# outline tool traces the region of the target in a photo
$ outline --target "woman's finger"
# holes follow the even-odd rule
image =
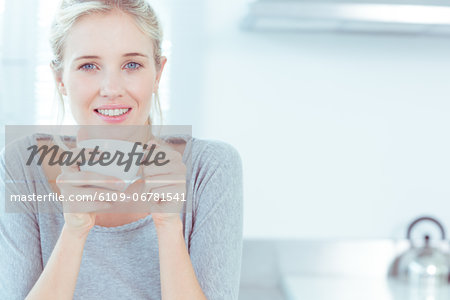
[[[174,164],[176,163],[168,163],[168,164],[161,166],[149,165],[151,166],[145,166],[143,170],[144,177],[150,176],[161,175],[168,175],[173,173],[184,174],[186,173],[186,166],[182,163]]]
[[[126,186],[126,182],[119,178],[88,171],[81,171],[77,172],[61,173],[56,179],[57,186],[64,185],[68,185],[76,187],[81,187],[89,185],[100,187],[113,190],[122,191]]]
[[[116,201],[118,203],[122,201],[122,197],[117,192],[107,191],[103,189],[95,188],[78,188],[74,187],[65,190],[63,196],[64,194],[64,201],[62,202],[65,212],[90,212],[107,209],[112,207],[112,206]]]
[[[180,153],[172,149],[167,146],[160,146],[159,144],[155,144],[156,147],[153,152],[152,157],[149,161],[144,161],[143,168],[142,172],[144,177],[150,176],[161,175],[166,175],[174,173],[186,174],[186,166],[182,161],[182,157]],[[146,165],[145,163],[149,163],[153,161],[154,157],[161,152],[165,153],[164,162],[168,162],[163,165],[157,165],[153,163]]]
[[[151,140],[146,144],[148,145],[145,151],[144,159],[147,158],[148,153],[152,150],[152,155],[149,160],[148,162],[153,161],[153,160],[158,153],[164,153],[164,161],[170,160],[172,162],[181,162],[182,160],[182,155],[177,151],[171,147],[166,143],[162,141],[156,140]]]
[[[174,186],[180,184],[186,184],[186,176],[183,174],[168,174],[170,175],[165,175],[149,176],[144,178],[145,190],[145,191],[149,192],[153,192],[155,189],[170,186]]]
[[[63,204],[63,209],[64,213],[78,213],[99,212],[106,211],[112,208],[113,204],[109,202],[97,201],[90,201],[88,202],[79,202],[67,203]]]
[[[149,200],[150,209],[152,213],[179,213],[183,211],[183,207],[187,204],[186,190],[184,185],[176,185],[178,186],[164,187],[157,188],[148,196],[152,196]]]
[[[70,149],[70,157],[63,157],[66,159],[64,164],[61,167],[62,172],[65,173],[76,172],[80,170],[80,165],[86,165],[91,156],[90,152],[91,152],[95,149],[86,148],[82,148],[76,147]],[[94,155],[94,159],[96,159],[100,157],[101,152],[99,152]]]

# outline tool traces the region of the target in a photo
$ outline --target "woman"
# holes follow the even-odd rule
[[[67,212],[59,214],[39,214],[40,204],[35,202],[26,203],[31,209],[18,214],[5,213],[3,203],[0,219],[0,299],[138,299],[237,299],[238,293],[242,243],[242,173],[239,155],[233,148],[223,143],[180,137],[167,140],[168,146],[160,146],[174,162],[165,172],[173,176],[186,175],[186,181],[169,186],[152,187],[164,191],[185,192],[192,200],[192,208],[184,213],[170,213],[166,212],[109,214],[101,213],[103,203],[97,203],[87,212]],[[55,57],[52,66],[58,91],[65,102],[69,102],[74,118],[79,125],[150,125],[151,98],[157,91],[166,60],[161,54],[161,29],[153,10],[145,1],[65,0],[61,4],[52,29],[51,42]],[[114,177],[82,171],[77,165],[69,167],[25,165],[29,145],[41,145],[52,142],[44,135],[34,135],[13,143],[6,162],[4,150],[0,158],[0,165],[5,193],[1,193],[2,202],[11,194],[46,194],[57,192],[62,195],[91,193],[94,189],[101,191],[121,190],[121,181]],[[95,178],[102,182],[94,187],[72,183],[78,179],[90,180]],[[143,173],[150,178],[164,176],[153,169],[145,167]],[[18,178],[26,179],[20,184]]]

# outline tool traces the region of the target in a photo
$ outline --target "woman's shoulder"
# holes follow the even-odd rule
[[[191,160],[191,172],[190,185],[194,191],[193,194],[193,211],[197,220],[204,218],[212,211],[219,209],[227,212],[227,218],[231,214],[238,215],[240,214],[243,197],[242,193],[243,189],[243,171],[241,158],[236,148],[227,142],[217,140],[193,138],[191,141],[191,147],[186,147],[192,151]],[[223,203],[223,206],[219,205]]]
[[[184,149],[183,156],[184,160],[190,160],[206,163],[210,163],[231,162],[231,161],[240,163],[241,159],[239,153],[235,147],[226,142],[217,140],[196,138],[188,135],[169,136],[163,137],[164,141],[169,143],[175,146],[184,145]]]
[[[190,153],[189,157],[193,173],[197,173],[201,177],[208,177],[214,174],[218,177],[220,172],[226,176],[241,177],[242,175],[242,161],[239,153],[235,147],[228,143],[223,141],[207,139],[192,138],[190,146],[185,148],[192,153]]]
[[[242,161],[239,153],[235,147],[226,142],[218,140],[197,138],[189,135],[181,135],[166,137],[163,139],[173,145],[184,145],[183,160],[191,174],[192,178],[196,178],[196,180],[200,180],[214,176],[230,176],[236,178],[242,177]]]
[[[56,137],[66,145],[73,144],[74,138],[70,136],[59,136],[57,137],[54,135],[43,133],[34,133],[32,134],[24,135],[11,140],[7,140],[5,145],[0,153],[0,158],[4,163],[17,164],[27,164],[27,159],[33,151],[39,151],[40,146],[52,146],[55,142]],[[36,147],[35,149],[32,147]]]
[[[227,159],[240,159],[239,153],[235,147],[228,143],[223,141],[206,139],[201,139],[193,138],[193,153],[212,159],[220,160]]]
[[[67,144],[73,143],[75,141],[75,137],[71,136],[63,135],[65,136],[59,136],[46,133],[31,133],[33,134],[28,134],[12,139],[7,140],[5,146],[3,150],[8,149],[13,149],[20,150],[19,147],[36,145],[39,143],[45,143],[54,142],[56,138],[62,141]]]
[[[15,139],[7,139],[5,145],[1,151],[1,155],[2,159],[9,161],[18,159],[23,160],[23,154],[27,153],[29,147],[35,145],[38,138],[44,138],[44,135],[35,133],[14,138]]]

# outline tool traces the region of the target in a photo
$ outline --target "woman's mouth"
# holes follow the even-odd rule
[[[117,108],[113,109],[93,109],[97,116],[98,116],[103,120],[109,123],[116,123],[121,122],[127,118],[130,113],[132,109],[130,108]]]

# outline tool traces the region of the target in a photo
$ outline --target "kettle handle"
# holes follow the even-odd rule
[[[442,224],[435,219],[431,217],[421,217],[417,219],[410,224],[407,231],[407,239],[410,240],[411,238],[411,232],[414,226],[418,223],[422,221],[431,221],[435,223],[439,228],[441,232],[442,237],[442,241],[446,239],[446,234]]]

